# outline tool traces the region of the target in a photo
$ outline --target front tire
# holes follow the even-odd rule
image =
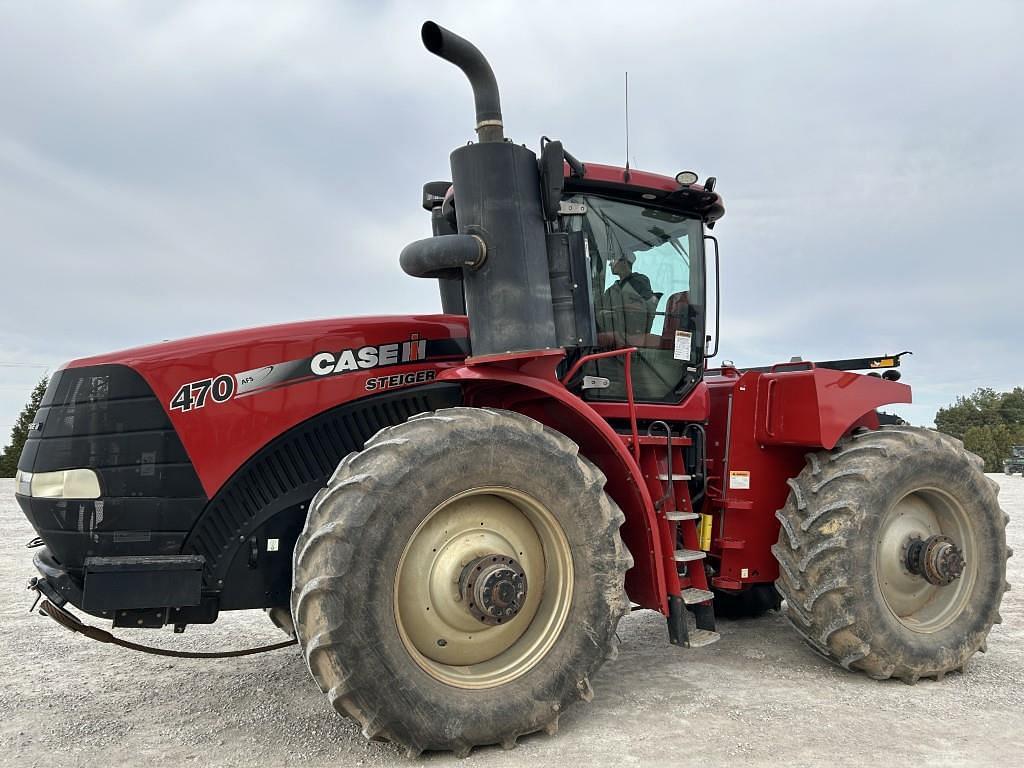
[[[292,608],[297,634],[311,673],[336,710],[357,720],[367,738],[397,742],[413,755],[425,750],[451,750],[463,756],[475,745],[499,743],[510,748],[519,736],[543,729],[554,732],[560,712],[574,701],[592,697],[589,678],[615,650],[615,628],[629,606],[623,587],[625,572],[633,563],[618,534],[624,516],[603,490],[604,478],[569,439],[518,413],[461,407],[424,414],[374,435],[361,452],[348,455],[315,500],[295,550]]]
[[[901,426],[859,433],[843,440],[830,452],[809,453],[807,467],[790,483],[791,493],[785,506],[776,514],[782,525],[774,551],[781,570],[776,586],[785,599],[787,617],[806,641],[823,655],[846,668],[860,670],[877,679],[897,677],[911,684],[923,676],[939,679],[951,670],[960,670],[975,651],[984,650],[990,628],[1001,621],[998,609],[1005,589],[1005,563],[1010,553],[1004,536],[1007,519],[997,502],[998,485],[984,475],[981,459],[965,451],[960,441],[933,431]]]

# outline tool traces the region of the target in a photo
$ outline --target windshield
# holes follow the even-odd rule
[[[633,346],[639,348],[634,359],[633,388],[638,399],[650,401],[676,401],[698,378],[703,349],[704,315],[703,235],[701,222],[672,212],[581,194],[570,201],[584,204],[584,215],[569,217],[571,229],[585,233],[590,259],[598,345],[605,350]],[[592,375],[607,376],[613,383],[608,389],[588,391],[588,396],[603,399],[624,399],[625,393],[621,357],[595,362]]]

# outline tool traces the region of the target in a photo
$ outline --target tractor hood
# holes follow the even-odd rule
[[[150,345],[72,361],[54,376],[46,397],[46,405],[116,403],[125,409],[141,395],[134,389],[116,392],[117,371],[142,377],[135,389],[146,385],[163,409],[197,471],[204,491],[210,497],[253,452],[286,430],[326,410],[351,401],[398,389],[430,384],[442,369],[461,362],[469,353],[467,318],[454,315],[419,315],[320,320],[246,329]],[[132,428],[128,422],[106,425],[103,430],[122,431]],[[40,437],[46,440],[51,425],[39,424]]]

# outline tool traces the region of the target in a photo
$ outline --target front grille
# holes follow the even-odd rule
[[[124,366],[104,365],[64,370],[57,373],[48,386],[19,462],[19,469],[32,472],[45,472],[78,467],[94,468],[99,475],[104,496],[127,497],[195,498],[203,496],[203,491],[189,458],[160,403],[139,374]]]
[[[74,468],[92,468],[99,477],[102,496],[96,501],[20,498],[24,510],[57,559],[70,568],[79,568],[85,556],[176,553],[207,501],[199,479],[162,405],[141,376],[130,368],[118,365],[101,365],[61,370],[50,381],[17,466],[26,472],[46,472]]]

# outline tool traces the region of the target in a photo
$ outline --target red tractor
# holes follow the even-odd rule
[[[667,618],[669,642],[691,648],[717,641],[716,613],[754,615],[780,606],[808,645],[838,665],[881,679],[942,678],[984,647],[1005,590],[1006,524],[995,485],[959,441],[927,429],[879,425],[878,406],[910,402],[910,387],[898,382],[899,356],[820,362],[793,361],[762,369],[707,366],[717,349],[718,323],[708,323],[708,277],[718,271],[718,246],[709,231],[725,211],[714,181],[685,172],[673,177],[577,161],[558,141],[542,140],[540,155],[505,138],[495,77],[481,53],[467,41],[428,21],[421,30],[425,47],[463,70],[475,96],[477,141],[451,152],[451,179],[423,189],[434,235],[405,247],[399,260],[406,274],[439,281],[444,314],[326,320],[229,332],[76,360],[53,375],[20,462],[16,498],[45,545],[36,555],[37,587],[55,612],[67,603],[122,628],[212,624],[221,611],[261,608],[299,643],[314,679],[337,711],[358,721],[366,738],[392,740],[413,753],[503,744],[540,729],[553,733],[566,706],[592,696],[590,678],[616,651],[616,625],[632,607],[658,611]]]

